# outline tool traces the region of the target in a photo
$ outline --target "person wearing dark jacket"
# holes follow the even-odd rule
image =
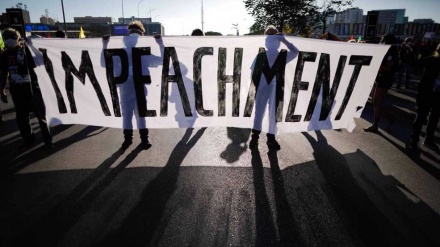
[[[410,75],[412,72],[414,53],[411,47],[413,40],[412,38],[406,38],[405,40],[402,44],[400,48],[399,55],[400,63],[399,68],[398,79],[397,88],[399,88],[404,85],[405,89],[409,87]]]
[[[431,51],[432,55],[421,59],[418,63],[426,69],[419,84],[418,93],[416,100],[417,104],[417,115],[413,125],[413,129],[410,142],[409,147],[414,149],[417,148],[420,134],[422,127],[429,115],[429,119],[426,131],[426,137],[424,141],[424,146],[436,150],[440,148],[435,144],[434,135],[440,116],[440,58],[439,54],[440,50],[440,44],[438,45],[432,45]]]
[[[2,35],[6,45],[6,50],[0,55],[0,89],[2,101],[7,101],[5,90],[7,80],[9,80],[9,90],[15,107],[17,124],[21,135],[24,140],[24,144],[20,148],[21,150],[32,147],[35,143],[35,135],[30,124],[30,112],[34,112],[38,120],[43,139],[48,148],[53,148],[52,136],[48,127],[45,114],[45,106],[39,86],[37,76],[34,70],[36,66],[29,49],[21,39],[19,32],[11,28],[6,28]]]
[[[375,83],[373,87],[373,93],[372,100],[374,112],[374,119],[372,125],[365,129],[365,131],[370,132],[377,132],[382,113],[383,108],[382,103],[384,98],[388,91],[391,87],[394,81],[394,73],[398,65],[398,56],[397,47],[393,44],[395,44],[397,39],[393,34],[388,34],[383,36],[381,40],[381,44],[391,45],[388,51],[384,57],[380,66],[378,74]]]

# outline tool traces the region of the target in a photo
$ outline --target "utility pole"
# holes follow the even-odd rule
[[[138,20],[140,18],[139,13],[139,7],[140,3],[144,0],[140,0],[138,3]]]
[[[239,36],[238,23],[236,24],[232,24],[233,26],[233,28],[231,28],[236,30],[236,35]]]
[[[123,0],[122,1],[122,12],[123,24],[125,24],[124,10],[124,5]]]
[[[61,0],[62,8],[63,15],[64,27],[64,31],[67,36],[67,30],[65,18],[65,14],[64,9],[63,0]]]
[[[204,13],[203,4],[203,0],[201,0],[201,20],[202,30],[204,33]]]

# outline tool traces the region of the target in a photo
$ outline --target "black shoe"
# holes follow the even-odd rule
[[[410,141],[408,145],[408,149],[409,148],[414,150],[418,148],[418,142]]]
[[[425,140],[423,144],[426,147],[433,150],[438,151],[439,149],[439,148],[435,143],[434,141],[429,140]]]
[[[121,146],[121,149],[125,150],[126,149],[132,144],[132,140],[130,139],[125,139]]]
[[[27,150],[33,147],[34,146],[34,142],[25,142],[25,143],[19,146],[19,150],[20,152],[23,151]]]
[[[152,145],[150,141],[149,142],[149,138],[145,138],[147,139],[142,139],[141,144],[141,145],[145,150],[149,149]]]
[[[49,149],[51,149],[55,147],[53,142],[48,142],[44,144],[46,145],[45,146]]]
[[[258,138],[252,138],[250,142],[249,143],[249,148],[251,149],[258,148]]]
[[[373,125],[369,127],[364,129],[365,132],[371,132],[375,133],[378,132],[378,127]]]
[[[267,144],[270,149],[273,148],[271,149],[279,150],[281,149],[280,145],[276,140],[275,138],[271,138],[267,140]]]

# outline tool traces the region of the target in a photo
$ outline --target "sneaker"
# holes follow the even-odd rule
[[[429,141],[425,140],[423,144],[426,147],[433,150],[438,151],[439,149],[439,147],[433,142],[435,141]]]
[[[128,148],[132,143],[132,140],[130,139],[125,139],[121,146],[121,149],[124,150]]]
[[[152,145],[150,141],[149,142],[149,138],[145,138],[147,139],[143,139],[141,142],[141,146],[146,150],[149,149]]]
[[[364,129],[365,132],[374,132],[372,133],[377,132],[378,132],[378,127],[373,125],[372,125],[369,127]]]
[[[268,147],[276,150],[280,150],[281,149],[280,145],[276,140],[274,137],[273,139],[271,138],[267,140],[267,143]]]

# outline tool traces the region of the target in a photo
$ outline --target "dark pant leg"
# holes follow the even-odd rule
[[[141,140],[146,140],[144,141],[148,140],[149,136],[149,129],[147,128],[143,129],[139,129],[139,132]]]
[[[417,115],[413,125],[412,141],[418,141],[421,130],[426,120],[429,113],[430,109],[429,99],[423,96],[418,96],[417,101]]]
[[[25,141],[29,143],[34,141],[34,135],[30,123],[30,110],[32,102],[32,94],[31,89],[29,84],[16,84],[18,85],[11,84],[10,91],[15,108],[16,114],[16,119],[19,130],[22,137]]]
[[[433,101],[433,106],[432,104],[431,112],[429,118],[429,120],[426,131],[427,135],[427,139],[433,140],[435,131],[437,127],[440,117],[440,102],[439,95],[437,95]]]
[[[132,140],[133,136],[133,130],[131,129],[124,129],[123,132],[125,141],[126,140]]]
[[[268,140],[275,140],[275,135],[273,134],[267,133],[266,135]]]
[[[251,133],[252,133],[251,137],[253,138],[251,139],[258,139],[261,132],[261,131],[254,129],[252,129]]]
[[[33,105],[32,109],[36,116],[39,122],[40,127],[43,139],[43,141],[47,144],[53,143],[52,142],[52,136],[49,129],[46,118],[46,110],[44,102],[40,91],[39,88],[34,88],[33,91]]]

